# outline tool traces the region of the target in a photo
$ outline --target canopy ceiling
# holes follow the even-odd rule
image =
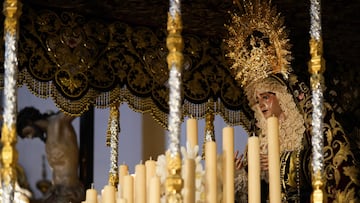
[[[135,111],[150,112],[161,124],[166,125],[168,89],[166,83],[168,75],[166,60],[167,49],[165,45],[168,2],[161,0],[144,1],[139,0],[24,0],[23,13],[21,17],[19,52],[19,85],[26,85],[36,95],[42,97],[51,97],[61,110],[78,116],[93,105],[103,109],[115,102],[127,102]],[[230,11],[242,12],[229,0],[183,0],[182,4],[185,65],[183,77],[184,89],[184,115],[192,115],[196,117],[203,117],[210,106],[230,124],[248,126],[251,115],[241,89],[234,81],[228,69],[230,63],[226,60],[222,40],[228,35],[224,25],[228,23]],[[324,49],[324,57],[327,62],[325,71],[328,99],[343,117],[349,127],[360,124],[360,80],[358,58],[360,58],[360,2],[356,0],[324,0],[322,4],[322,18]],[[294,59],[291,66],[303,81],[308,81],[307,63],[309,59],[309,1],[287,0],[272,0],[273,4],[284,17],[289,33],[290,41],[293,45],[292,51]],[[3,62],[3,52],[0,58]]]

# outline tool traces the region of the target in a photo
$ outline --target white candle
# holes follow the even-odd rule
[[[91,184],[91,188],[86,190],[86,203],[97,203],[97,199],[98,197],[97,192],[94,188],[94,186],[95,185]]]
[[[120,164],[119,169],[119,177],[120,191],[121,189],[120,195],[122,198],[122,188],[124,187],[122,187],[124,184],[124,176],[129,175],[129,169],[128,165],[124,164]]]
[[[234,128],[230,127],[227,127],[223,128],[223,182],[223,197],[224,203],[234,203]]]
[[[149,203],[160,203],[160,178],[158,176],[154,176],[150,179],[150,183],[151,187],[149,187]]]
[[[150,186],[150,181],[152,177],[156,175],[156,161],[155,161],[150,158],[150,160],[148,160],[145,162],[146,174],[146,185],[147,201],[149,201],[150,196],[149,198],[150,193],[148,192],[149,190],[152,186],[151,184]]]
[[[279,122],[277,117],[274,116],[267,118],[268,143],[268,147],[269,175],[269,185],[270,203],[277,203],[281,202],[281,193],[280,172],[280,159],[279,138]]]
[[[146,185],[149,186],[150,180],[155,174],[156,176],[156,161],[155,161],[150,158],[150,160],[148,160],[145,162],[146,174]]]
[[[135,202],[138,203],[146,203],[146,169],[144,164],[137,164],[135,167]]]
[[[261,201],[261,189],[260,170],[261,172],[260,165],[260,145],[259,138],[255,136],[252,136],[248,138],[248,202],[251,203],[260,203]]]
[[[100,202],[105,203],[115,203],[116,195],[115,196],[116,191],[115,187],[110,185],[106,185],[103,189],[102,194],[102,201]]]
[[[119,192],[119,197],[123,197],[123,192],[124,180],[124,176],[128,175],[129,173],[128,169],[128,165],[124,164],[121,164],[119,167],[119,185],[118,189],[119,187],[118,194]]]
[[[213,141],[209,141],[205,143],[205,186],[206,202],[208,203],[216,203],[217,201],[217,150],[216,143]]]
[[[134,201],[134,179],[132,175],[127,175],[125,176],[124,177],[124,184],[123,191],[124,199],[125,199],[127,203],[133,203]]]
[[[196,191],[195,184],[195,172],[196,164],[194,159],[186,159],[184,165],[184,171],[185,175],[184,182],[184,203],[194,203],[195,201],[195,189]]]
[[[193,148],[194,148],[194,146],[198,145],[198,125],[197,120],[193,118],[188,118],[186,124],[186,134],[187,142],[189,142],[190,147]]]

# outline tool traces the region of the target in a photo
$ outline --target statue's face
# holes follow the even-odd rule
[[[257,104],[260,110],[266,119],[272,116],[274,116],[279,117],[282,113],[283,112],[281,108],[278,100],[275,94],[271,92],[261,92],[263,93],[258,93],[256,94],[256,98]]]

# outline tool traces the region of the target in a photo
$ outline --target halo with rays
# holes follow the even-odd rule
[[[240,16],[234,12],[231,16],[231,24],[226,26],[229,32],[229,38],[225,40],[228,48],[228,52],[226,56],[233,60],[233,64],[230,68],[234,71],[236,80],[244,87],[260,79],[265,78],[270,74],[281,73],[286,77],[291,70],[290,66],[290,62],[292,58],[290,50],[291,46],[285,28],[283,19],[277,11],[275,7],[271,6],[271,1],[265,1],[257,0],[253,2],[245,0],[243,2],[238,4],[243,12]]]

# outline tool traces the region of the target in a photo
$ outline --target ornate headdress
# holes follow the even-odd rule
[[[287,78],[288,73],[291,71],[290,66],[289,67],[291,58],[290,45],[283,21],[276,9],[269,4],[272,2],[265,0],[256,0],[253,2],[247,0],[243,0],[243,3],[237,2],[244,12],[242,15],[232,14],[231,24],[226,26],[229,31],[230,37],[225,42],[227,43],[229,50],[227,56],[234,61],[231,69],[236,73],[235,78],[245,89],[250,84],[264,78],[268,77],[270,74],[281,73]]]

